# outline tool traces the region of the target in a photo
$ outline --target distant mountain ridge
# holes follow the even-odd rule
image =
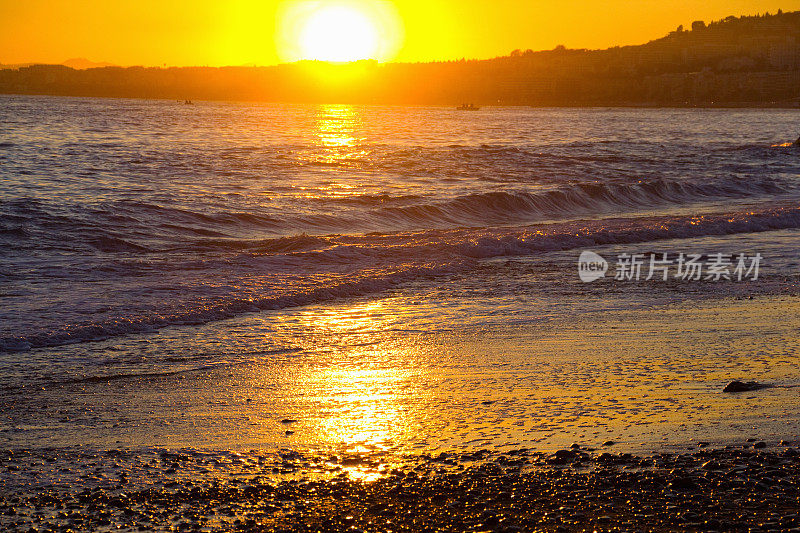
[[[65,66],[78,70],[83,70],[91,68],[99,68],[117,66],[112,63],[106,62],[94,62],[84,58],[71,58],[59,64]],[[35,65],[42,64],[40,63],[4,64],[0,63],[0,69],[16,69],[28,67]]]
[[[85,58],[74,58],[66,60],[61,64],[77,70],[82,70],[92,68],[100,68],[104,67],[117,66],[113,64],[108,62],[94,62],[89,60]]]
[[[266,67],[187,67],[181,68],[107,67],[78,70],[62,65],[34,65],[0,71],[0,93],[38,94],[140,98],[368,104],[460,104],[467,101],[480,105],[581,106],[800,106],[800,12],[724,18],[713,22],[694,21],[688,30],[681,27],[663,37],[638,46],[615,47],[603,50],[569,49],[562,46],[547,51],[515,50],[510,55],[484,60],[380,64],[372,60],[340,65],[309,61]]]

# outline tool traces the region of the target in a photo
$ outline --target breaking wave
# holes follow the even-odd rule
[[[66,325],[47,331],[0,337],[0,351],[18,351],[88,341],[107,339],[111,337],[151,331],[170,325],[196,325],[229,318],[246,313],[300,306],[376,293],[413,281],[435,278],[469,270],[482,258],[525,255],[606,245],[642,243],[660,240],[762,232],[800,227],[800,207],[791,207],[698,216],[668,216],[557,223],[528,228],[435,230],[386,235],[330,236],[324,238],[302,235],[252,243],[247,253],[249,257],[259,259],[258,268],[273,271],[286,269],[304,272],[305,282],[286,287],[280,282],[265,285],[257,297],[241,298],[233,287],[228,294],[191,304],[178,311],[164,310],[75,325]],[[344,273],[326,269],[326,265],[347,269]]]
[[[197,212],[190,209],[127,201],[94,207],[89,211],[76,207],[73,211],[36,201],[0,203],[0,240],[15,246],[92,249],[104,252],[142,253],[146,251],[244,249],[279,252],[299,251],[324,245],[322,235],[338,233],[391,232],[434,228],[485,227],[568,219],[578,217],[641,211],[663,206],[683,206],[723,199],[754,199],[787,195],[797,189],[793,183],[764,177],[760,178],[736,178],[699,182],[661,179],[631,183],[610,183],[590,182],[526,190],[502,190],[458,195],[446,200],[435,200],[417,196],[362,195],[347,199],[318,199],[315,203],[318,207],[302,205],[303,213],[265,209],[248,212],[221,211]],[[258,240],[251,237],[255,232],[278,237]]]

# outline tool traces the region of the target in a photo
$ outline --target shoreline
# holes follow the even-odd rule
[[[1,399],[8,412],[0,429],[0,449],[65,448],[83,445],[95,449],[151,447],[178,448],[327,450],[338,454],[352,447],[393,454],[469,451],[479,448],[504,450],[522,446],[543,451],[610,440],[617,442],[615,450],[641,454],[674,451],[682,453],[701,440],[720,446],[750,437],[777,442],[797,435],[795,349],[797,320],[791,311],[800,307],[800,299],[786,295],[762,295],[752,300],[738,296],[703,303],[666,302],[655,311],[637,308],[586,314],[576,321],[561,320],[480,332],[428,336],[381,336],[380,343],[362,344],[373,339],[372,333],[355,343],[359,363],[375,361],[372,367],[343,369],[337,366],[354,360],[349,351],[325,364],[290,353],[263,360],[204,368],[177,374],[56,383],[10,391]],[[345,303],[339,306],[300,310],[284,318],[314,324],[318,318],[362,309]],[[755,381],[772,386],[755,392],[723,393],[723,388],[732,380]],[[234,323],[240,329],[257,331],[265,317],[254,315]],[[495,384],[476,396],[472,391],[488,372]],[[210,339],[216,330],[210,324],[196,333]]]
[[[499,453],[486,450],[407,457],[404,463],[392,466],[361,456],[308,456],[285,450],[270,457],[256,453],[215,455],[162,450],[141,453],[118,450],[99,452],[50,452],[2,451],[0,455],[6,475],[0,483],[0,526],[11,531],[287,531],[599,531],[622,530],[673,531],[797,531],[800,526],[800,454],[793,446],[798,441],[785,441],[772,448],[759,441],[718,448],[702,447],[690,453],[638,455],[611,452],[611,447],[561,449],[553,454],[520,449]],[[76,480],[43,479],[9,487],[11,476],[36,478],[36,472],[21,469],[38,467],[70,472]],[[311,477],[311,469],[323,474]],[[371,470],[377,477],[363,475]]]

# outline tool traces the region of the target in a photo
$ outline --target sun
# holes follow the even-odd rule
[[[278,18],[276,36],[279,55],[284,62],[311,60],[340,63],[369,59],[386,61],[395,56],[403,40],[402,22],[392,2],[381,0],[305,0],[307,1],[288,2]]]
[[[345,6],[332,6],[318,10],[312,14],[306,22],[300,34],[300,43],[303,59],[337,62],[346,62],[367,59],[375,59],[378,51],[378,32],[373,22],[363,13],[353,8]]]

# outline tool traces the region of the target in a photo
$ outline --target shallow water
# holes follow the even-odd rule
[[[9,446],[151,446],[353,448],[393,451],[517,445],[555,447],[571,440],[621,440],[633,445],[732,437],[754,424],[776,438],[796,430],[793,320],[800,241],[800,152],[780,144],[795,136],[796,112],[776,110],[489,109],[474,114],[439,108],[262,105],[34,97],[1,97],[0,102],[0,280],[0,404],[4,405],[0,441]],[[763,254],[762,270],[757,281],[579,282],[575,261],[586,248],[612,259],[621,253]],[[755,412],[716,393],[726,381],[744,375],[780,386],[759,395]],[[719,318],[727,312],[749,317],[757,327]]]

